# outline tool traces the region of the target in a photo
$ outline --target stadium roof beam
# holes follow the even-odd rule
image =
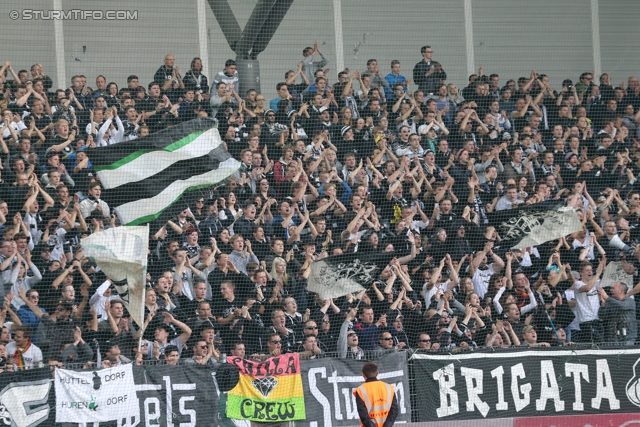
[[[260,71],[257,57],[268,45],[288,11],[294,0],[259,0],[254,9],[244,29],[241,29],[227,0],[207,0],[230,47],[237,55],[236,59],[240,82],[240,89],[243,93],[250,88],[260,91]]]

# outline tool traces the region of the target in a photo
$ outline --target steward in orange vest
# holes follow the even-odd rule
[[[395,394],[394,386],[386,383],[377,379],[378,372],[378,368],[376,364],[372,362],[368,362],[363,365],[362,371],[365,382],[354,391],[358,412],[361,422],[361,427],[388,427],[393,426],[398,413],[398,406]]]

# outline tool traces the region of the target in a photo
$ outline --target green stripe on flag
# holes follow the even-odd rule
[[[231,158],[221,164],[218,169],[210,171],[204,174],[191,177],[185,180],[180,180],[176,181],[155,196],[150,198],[138,200],[118,206],[114,209],[124,225],[140,225],[157,219],[168,209],[182,198],[185,193],[212,186],[222,181],[236,172],[240,168],[240,163],[236,160]]]
[[[244,420],[250,420],[262,422],[285,422],[295,420],[306,420],[306,415],[304,398],[303,396],[280,399],[254,399],[237,395],[227,394],[227,417],[230,418]],[[254,403],[258,403],[257,407]]]
[[[187,145],[192,142],[204,133],[206,132],[206,130],[194,132],[162,149],[155,150],[149,149],[145,149],[134,152],[116,162],[109,165],[95,166],[94,169],[98,172],[104,170],[115,170],[140,157],[145,154],[156,151],[160,151],[173,152]]]
[[[135,226],[148,223],[155,220],[159,218],[164,211],[168,209],[181,199],[184,195],[186,193],[197,190],[203,188],[207,188],[212,186],[212,184],[204,184],[202,185],[194,186],[186,188],[183,192],[176,197],[176,199],[163,209],[155,214],[148,215],[137,219],[130,222],[124,225],[131,226]]]

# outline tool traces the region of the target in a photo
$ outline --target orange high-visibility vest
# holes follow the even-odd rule
[[[393,385],[389,385],[382,381],[370,381],[363,384],[354,391],[354,395],[360,397],[365,404],[370,418],[377,427],[383,426],[391,408],[395,391]]]

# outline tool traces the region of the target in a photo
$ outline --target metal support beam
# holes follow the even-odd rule
[[[63,20],[55,19],[53,23],[54,25],[54,37],[56,60],[57,87],[68,87],[69,83],[66,78],[65,55],[64,35],[63,26]],[[61,0],[53,0],[53,10],[62,10],[62,4]]]
[[[236,60],[240,77],[240,92],[242,93],[251,88],[260,91],[260,86],[259,64],[256,58],[268,45],[288,11],[294,0],[260,0],[255,7],[243,31],[239,25],[227,0],[207,0],[231,49],[237,54]]]
[[[344,69],[344,41],[343,37],[342,14],[341,8],[342,0],[333,0],[334,26],[335,49],[336,65],[336,72],[338,73]]]
[[[472,4],[472,0],[464,0],[464,10],[465,26],[466,46],[467,74],[470,75],[475,72],[473,30],[473,21]]]
[[[592,41],[593,63],[593,68],[595,75],[593,76],[594,80],[598,78],[601,73],[601,58],[600,41],[599,18],[599,0],[591,0],[591,23]]]
[[[236,53],[236,45],[242,35],[242,31],[227,0],[208,0],[208,3],[231,49]]]
[[[209,61],[208,46],[208,42],[206,21],[206,5],[205,0],[196,0],[197,2],[198,35],[199,43],[199,51],[202,64],[202,73],[206,75],[206,76],[210,76]]]

